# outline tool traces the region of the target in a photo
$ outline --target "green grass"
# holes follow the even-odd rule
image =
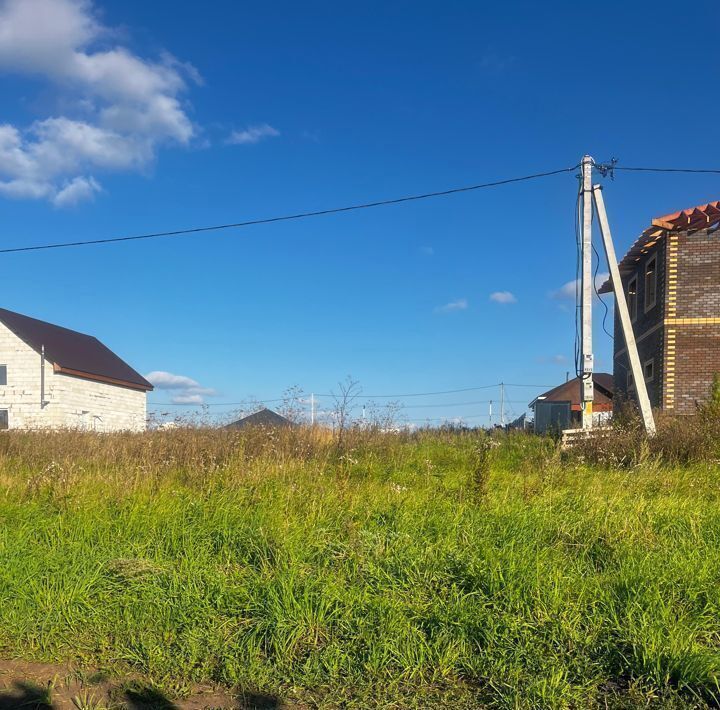
[[[198,682],[211,682],[329,707],[714,707],[720,696],[720,476],[716,464],[666,468],[650,461],[618,472],[563,462],[549,441],[513,436],[495,445],[479,434],[356,435],[342,453],[320,436],[302,431],[277,435],[184,432],[103,438],[73,434],[10,437],[0,455],[0,656],[49,661],[64,660],[139,676],[176,695]]]

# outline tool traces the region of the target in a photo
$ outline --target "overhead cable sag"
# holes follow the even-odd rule
[[[572,172],[580,166],[576,164],[569,167],[462,187],[380,200],[352,205],[242,221],[231,223],[163,231],[134,235],[69,241],[0,249],[0,254],[16,253],[117,243],[164,238],[248,227],[336,214],[447,196],[527,181]],[[611,174],[616,170],[667,173],[695,173],[720,174],[720,169],[690,168],[667,168],[619,166],[614,158],[609,164],[599,164],[595,167],[604,175]]]
[[[496,383],[488,385],[440,391],[397,394],[383,394],[367,395],[359,394],[355,399],[369,400],[376,399],[398,399],[411,397],[445,395],[497,388],[502,385],[506,387],[531,388],[537,389],[550,388],[555,385],[539,384]],[[192,402],[163,402],[153,403],[153,406],[213,407],[218,406],[245,406],[257,404],[296,401],[297,397],[284,397],[267,399],[248,397],[245,401],[235,402],[206,402],[202,403]],[[316,398],[333,398],[337,396],[332,393],[311,393]],[[311,394],[303,392],[300,396],[301,400]]]
[[[392,205],[452,195],[531,180],[574,171],[577,166],[565,168],[473,185],[443,190],[340,207],[223,224],[149,233],[136,235],[73,241],[0,249],[0,253],[15,253],[96,245],[154,239],[240,228],[309,218]]]

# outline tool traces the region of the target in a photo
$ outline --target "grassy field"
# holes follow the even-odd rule
[[[519,435],[492,439],[480,433],[426,433],[407,435],[351,433],[341,449],[325,434],[302,429],[273,434],[177,430],[144,435],[12,434],[0,439],[0,657],[63,662],[141,677],[175,698],[204,682],[265,693],[312,707],[715,707],[720,697],[720,474],[716,463],[661,465],[648,453],[616,470],[562,459],[552,441]]]

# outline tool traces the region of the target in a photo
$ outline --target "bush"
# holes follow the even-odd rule
[[[641,418],[636,413],[621,409],[615,418],[609,435],[585,440],[577,444],[568,454],[569,458],[579,458],[591,464],[614,467],[633,467],[649,458],[659,463],[671,465],[716,462],[720,457],[720,403],[712,400],[698,408],[697,413],[689,416],[656,415],[657,434],[653,437],[647,437]]]

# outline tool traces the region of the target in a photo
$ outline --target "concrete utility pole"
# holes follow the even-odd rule
[[[314,393],[311,393],[311,426],[314,426],[315,422],[315,404]]]
[[[582,356],[581,366],[582,370],[582,429],[592,429],[593,423],[592,413],[593,409],[594,389],[593,376],[594,362],[592,346],[592,296],[593,290],[592,251],[592,172],[594,161],[589,155],[585,155],[581,161],[582,173],[582,206],[583,210],[582,231],[582,247],[581,251],[582,261],[581,286],[582,290],[581,324]]]
[[[505,421],[504,410],[505,392],[504,383],[500,383],[500,396],[501,400],[500,407],[500,425],[504,427]]]
[[[628,354],[639,405],[643,419],[646,432],[651,436],[655,435],[656,430],[646,384],[640,361],[625,294],[620,275],[609,224],[600,185],[596,185],[591,189],[596,209],[615,298],[624,338]]]

